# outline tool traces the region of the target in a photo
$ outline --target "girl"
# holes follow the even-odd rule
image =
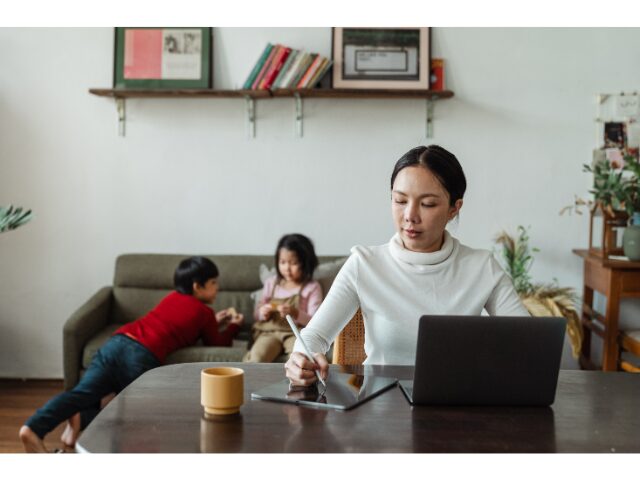
[[[254,314],[255,322],[252,328],[254,342],[252,348],[245,356],[244,362],[271,362],[284,352],[287,356],[292,352],[295,338],[284,316],[291,315],[299,328],[303,328],[307,324],[322,302],[322,290],[320,284],[312,279],[318,261],[311,240],[302,234],[288,234],[281,238],[276,248],[275,261],[277,274],[269,278],[265,283],[262,294],[262,298]]]
[[[462,244],[447,232],[446,225],[460,213],[466,188],[466,178],[456,157],[440,146],[415,147],[397,161],[391,176],[391,210],[396,232],[387,244],[373,247],[356,246],[335,280],[328,296],[302,336],[314,356],[314,363],[301,354],[302,347],[296,343],[293,353],[285,365],[286,375],[294,385],[309,385],[316,382],[315,370],[319,369],[323,379],[329,374],[325,354],[332,342],[360,307],[363,314],[366,333],[365,346],[366,364],[387,364],[412,365],[415,359],[418,322],[421,315],[428,314],[479,315],[484,308],[490,315],[513,316],[529,316],[510,280],[489,251],[473,249]]]

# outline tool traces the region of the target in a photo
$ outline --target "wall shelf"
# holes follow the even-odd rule
[[[417,99],[426,101],[426,136],[430,139],[433,135],[433,110],[435,101],[453,97],[453,92],[448,90],[437,91],[427,90],[385,90],[343,89],[289,89],[267,90],[225,90],[203,89],[180,89],[162,90],[140,89],[110,89],[92,88],[88,92],[97,96],[115,98],[117,107],[119,130],[120,135],[124,137],[126,116],[125,111],[125,100],[131,98],[237,98],[245,100],[246,106],[248,133],[249,137],[255,137],[255,100],[279,98],[293,98],[295,102],[296,113],[295,118],[295,128],[297,136],[302,137],[302,125],[303,117],[302,102],[304,98],[360,99]]]

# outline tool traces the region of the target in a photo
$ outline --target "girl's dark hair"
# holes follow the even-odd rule
[[[174,285],[176,290],[180,293],[191,295],[193,292],[193,283],[203,286],[208,280],[219,276],[219,272],[217,266],[210,259],[200,256],[194,256],[181,261],[175,271],[174,276]]]
[[[280,250],[283,248],[295,252],[302,269],[302,281],[307,282],[311,280],[315,269],[318,265],[318,260],[315,251],[313,243],[309,238],[301,234],[287,234],[280,239],[277,246],[275,254],[275,261],[277,276],[280,281],[283,278],[278,267]]]
[[[455,155],[443,148],[437,145],[415,147],[402,156],[396,163],[391,178],[391,189],[393,189],[394,182],[397,175],[402,169],[412,166],[421,166],[429,170],[439,181],[448,193],[450,197],[450,206],[453,206],[458,199],[462,199],[466,190],[466,179],[462,168]]]

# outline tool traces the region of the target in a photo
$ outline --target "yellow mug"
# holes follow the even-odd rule
[[[244,372],[241,368],[225,367],[212,367],[201,370],[201,404],[204,408],[205,412],[205,417],[209,415],[228,415],[238,413],[241,406],[244,400]]]

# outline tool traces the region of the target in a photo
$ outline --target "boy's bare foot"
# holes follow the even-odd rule
[[[81,421],[80,413],[76,413],[71,417],[67,420],[67,424],[63,433],[61,436],[61,440],[64,445],[68,447],[74,447],[77,439],[80,433]]]
[[[67,420],[67,424],[64,431],[61,436],[62,443],[67,447],[73,448],[79,436],[81,429],[81,418],[80,413],[77,413]],[[100,409],[102,409],[115,397],[116,393],[110,393],[102,398],[100,402]]]
[[[24,448],[27,453],[48,453],[43,441],[27,426],[23,425],[19,432],[19,437],[23,444]]]

